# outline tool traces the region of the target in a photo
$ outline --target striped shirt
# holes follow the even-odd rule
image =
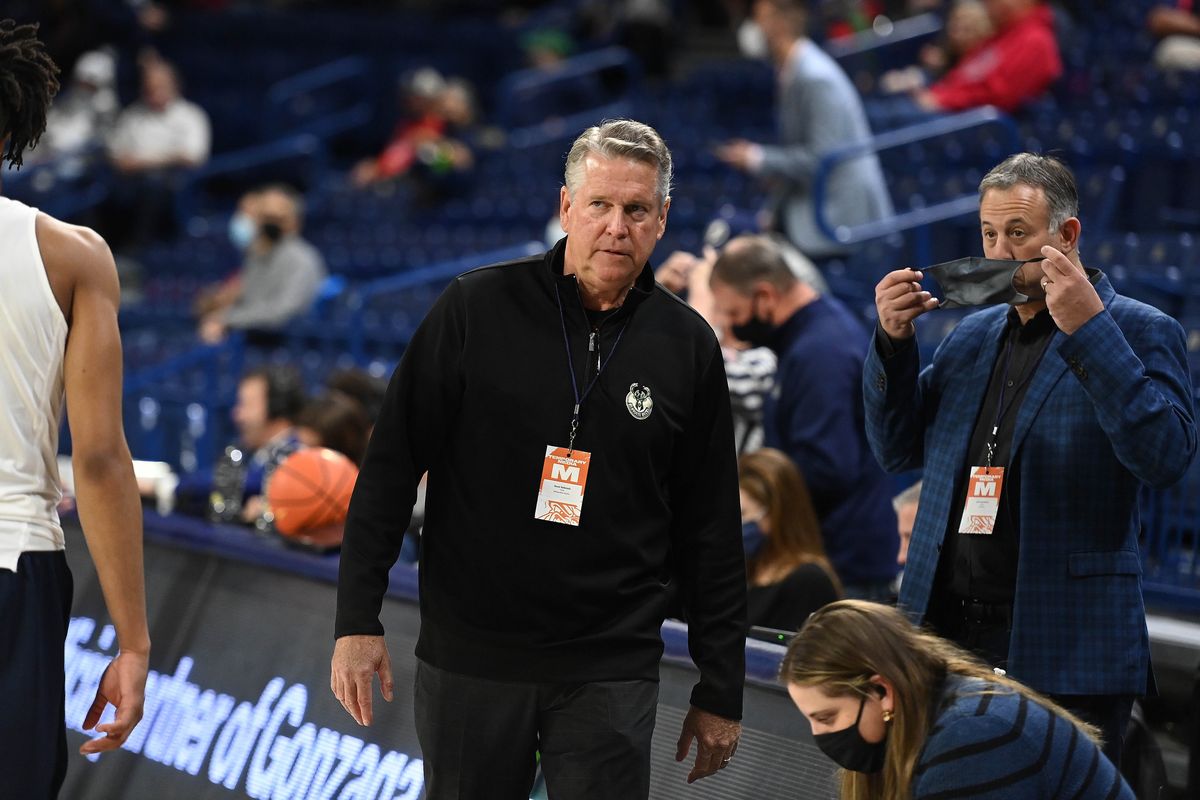
[[[1021,798],[1027,800],[1054,798],[1089,800],[1134,800],[1134,794],[1112,763],[1078,728],[1040,704],[1020,695],[979,679],[952,676],[947,679],[936,718],[914,772],[912,790],[914,800],[961,798]],[[1000,693],[984,694],[989,688]]]
[[[764,346],[741,351],[728,349],[723,350],[734,424],[735,442],[739,455],[759,450],[763,445],[763,416],[764,400],[773,385],[777,362],[774,352]]]

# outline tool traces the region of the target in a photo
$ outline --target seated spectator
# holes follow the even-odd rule
[[[418,71],[407,85],[405,100],[408,116],[398,124],[392,137],[379,155],[359,162],[351,172],[350,181],[356,187],[383,186],[407,179],[415,190],[418,203],[434,203],[460,191],[475,165],[476,109],[474,91],[469,83],[461,79],[446,79],[432,69],[426,68]]]
[[[231,241],[245,250],[245,261],[239,274],[233,279],[202,293],[195,310],[200,314],[199,337],[207,343],[221,342],[230,330],[278,330],[311,308],[327,275],[324,260],[319,252],[301,236],[304,208],[303,197],[288,185],[274,184],[255,191],[242,198],[230,226]]]
[[[796,631],[812,612],[840,598],[840,584],[825,554],[819,524],[803,477],[784,453],[768,448],[741,456],[738,463],[744,542],[747,556],[748,594],[748,621],[750,625]]]
[[[238,520],[252,525],[260,519],[266,507],[262,497],[264,483],[271,470],[302,445],[294,423],[306,402],[301,377],[293,367],[274,365],[250,370],[240,381],[232,417],[239,434],[238,442],[228,448],[214,468],[211,490],[213,516],[224,521]]]
[[[822,294],[798,279],[771,240],[760,236],[740,236],[727,244],[713,266],[710,281],[714,310],[721,327],[753,345],[770,347],[778,358],[775,386],[765,400],[763,419],[766,445],[785,451],[804,476],[820,522],[825,547],[849,597],[882,600],[890,598],[896,569],[897,536],[890,483],[870,452],[863,427],[863,399],[861,380],[867,336],[861,321],[832,294]]]
[[[721,345],[730,397],[736,449],[739,455],[759,450],[764,444],[763,411],[766,398],[773,385],[777,362],[774,352],[769,347],[755,347],[737,339],[715,317],[709,281],[713,264],[718,256],[716,249],[706,245],[702,257],[697,257],[684,251],[673,252],[656,271],[656,279],[671,291],[687,300],[692,307],[706,319],[716,332]],[[795,255],[804,262],[815,277],[820,275],[807,259],[793,248]]]
[[[297,436],[305,446],[329,448],[343,454],[357,465],[361,464],[371,429],[371,422],[361,404],[351,397],[339,391],[330,391],[319,395],[304,406],[296,420]]]
[[[105,207],[106,229],[119,247],[134,248],[145,244],[168,226],[174,192],[183,174],[206,162],[210,154],[211,132],[209,118],[203,109],[182,97],[179,77],[173,66],[155,55],[142,58],[142,86],[140,99],[120,113],[107,142],[108,155],[116,176],[113,194]]]
[[[387,380],[363,369],[351,367],[334,370],[326,379],[325,385],[329,390],[339,392],[355,400],[363,409],[372,428],[382,408],[387,387]]]
[[[993,36],[964,57],[946,74],[927,89],[918,89],[883,103],[872,103],[871,114],[874,123],[886,127],[920,121],[936,114],[956,112],[989,105],[1010,113],[1042,95],[1063,72],[1052,9],[1038,0],[983,0],[995,32]]]
[[[1064,797],[1133,800],[1135,794],[1098,747],[1098,732],[1044,696],[996,672],[953,644],[917,629],[899,612],[884,605],[844,600],[814,613],[791,643],[780,670],[792,700],[809,721],[816,745],[840,766],[841,798],[949,797],[1047,799]]]
[[[1171,6],[1160,5],[1152,9],[1148,15],[1147,24],[1150,33],[1160,41],[1155,49],[1154,60],[1157,67],[1165,71],[1200,71],[1200,10],[1192,0],[1177,0]]]
[[[408,172],[416,160],[418,147],[421,143],[441,138],[447,124],[438,105],[446,86],[446,80],[438,71],[426,66],[406,76],[401,80],[401,118],[384,148],[378,155],[358,162],[351,172],[351,181],[354,186],[361,188],[391,180]]]
[[[918,64],[902,69],[890,70],[880,77],[879,89],[886,94],[906,93],[922,89],[945,74],[990,38],[995,33],[984,0],[956,0],[946,17],[944,34],[941,41],[925,45],[918,53]]]
[[[47,115],[47,127],[38,147],[30,152],[25,162],[32,164],[80,153],[95,144],[102,143],[115,122],[119,109],[119,103],[115,88],[116,61],[112,53],[104,49],[84,53],[76,63],[70,83],[56,98]]]
[[[470,83],[462,79],[449,79],[438,100],[436,108],[444,123],[442,134],[419,143],[416,150],[416,161],[412,170],[418,191],[418,200],[427,203],[439,202],[464,190],[474,169],[475,159],[477,111],[474,91]]]

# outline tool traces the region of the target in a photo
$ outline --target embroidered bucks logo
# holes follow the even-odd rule
[[[645,420],[651,413],[654,405],[649,388],[635,382],[631,385],[626,398],[626,405],[629,412],[636,420]]]

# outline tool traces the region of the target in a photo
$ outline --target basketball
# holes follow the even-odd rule
[[[274,517],[275,528],[281,533],[290,536],[298,535],[310,530],[340,523],[346,518],[351,496],[359,470],[346,456],[327,448],[304,448],[286,458],[275,470],[267,483],[266,498],[268,506]]]

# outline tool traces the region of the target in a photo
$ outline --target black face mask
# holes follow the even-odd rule
[[[833,761],[845,769],[858,772],[869,773],[879,772],[883,767],[886,751],[886,738],[878,743],[871,743],[863,739],[858,727],[865,705],[866,696],[863,696],[856,721],[847,728],[829,733],[814,735],[814,740],[820,750]]]
[[[747,343],[754,347],[763,347],[768,346],[773,337],[775,328],[769,321],[758,316],[756,308],[752,303],[752,315],[746,323],[730,325],[730,333],[737,339]]]
[[[1010,260],[973,257],[957,259],[928,267],[921,271],[926,276],[933,277],[942,290],[943,296],[940,300],[939,308],[955,308],[992,305],[1002,303],[1013,305],[1029,302],[1032,298],[1018,291],[1013,284],[1014,278],[1025,263],[1045,260],[1040,256],[1029,260]]]
[[[283,230],[280,223],[272,221],[265,221],[260,225],[259,230],[264,237],[270,242],[275,243],[279,241],[283,235]]]

